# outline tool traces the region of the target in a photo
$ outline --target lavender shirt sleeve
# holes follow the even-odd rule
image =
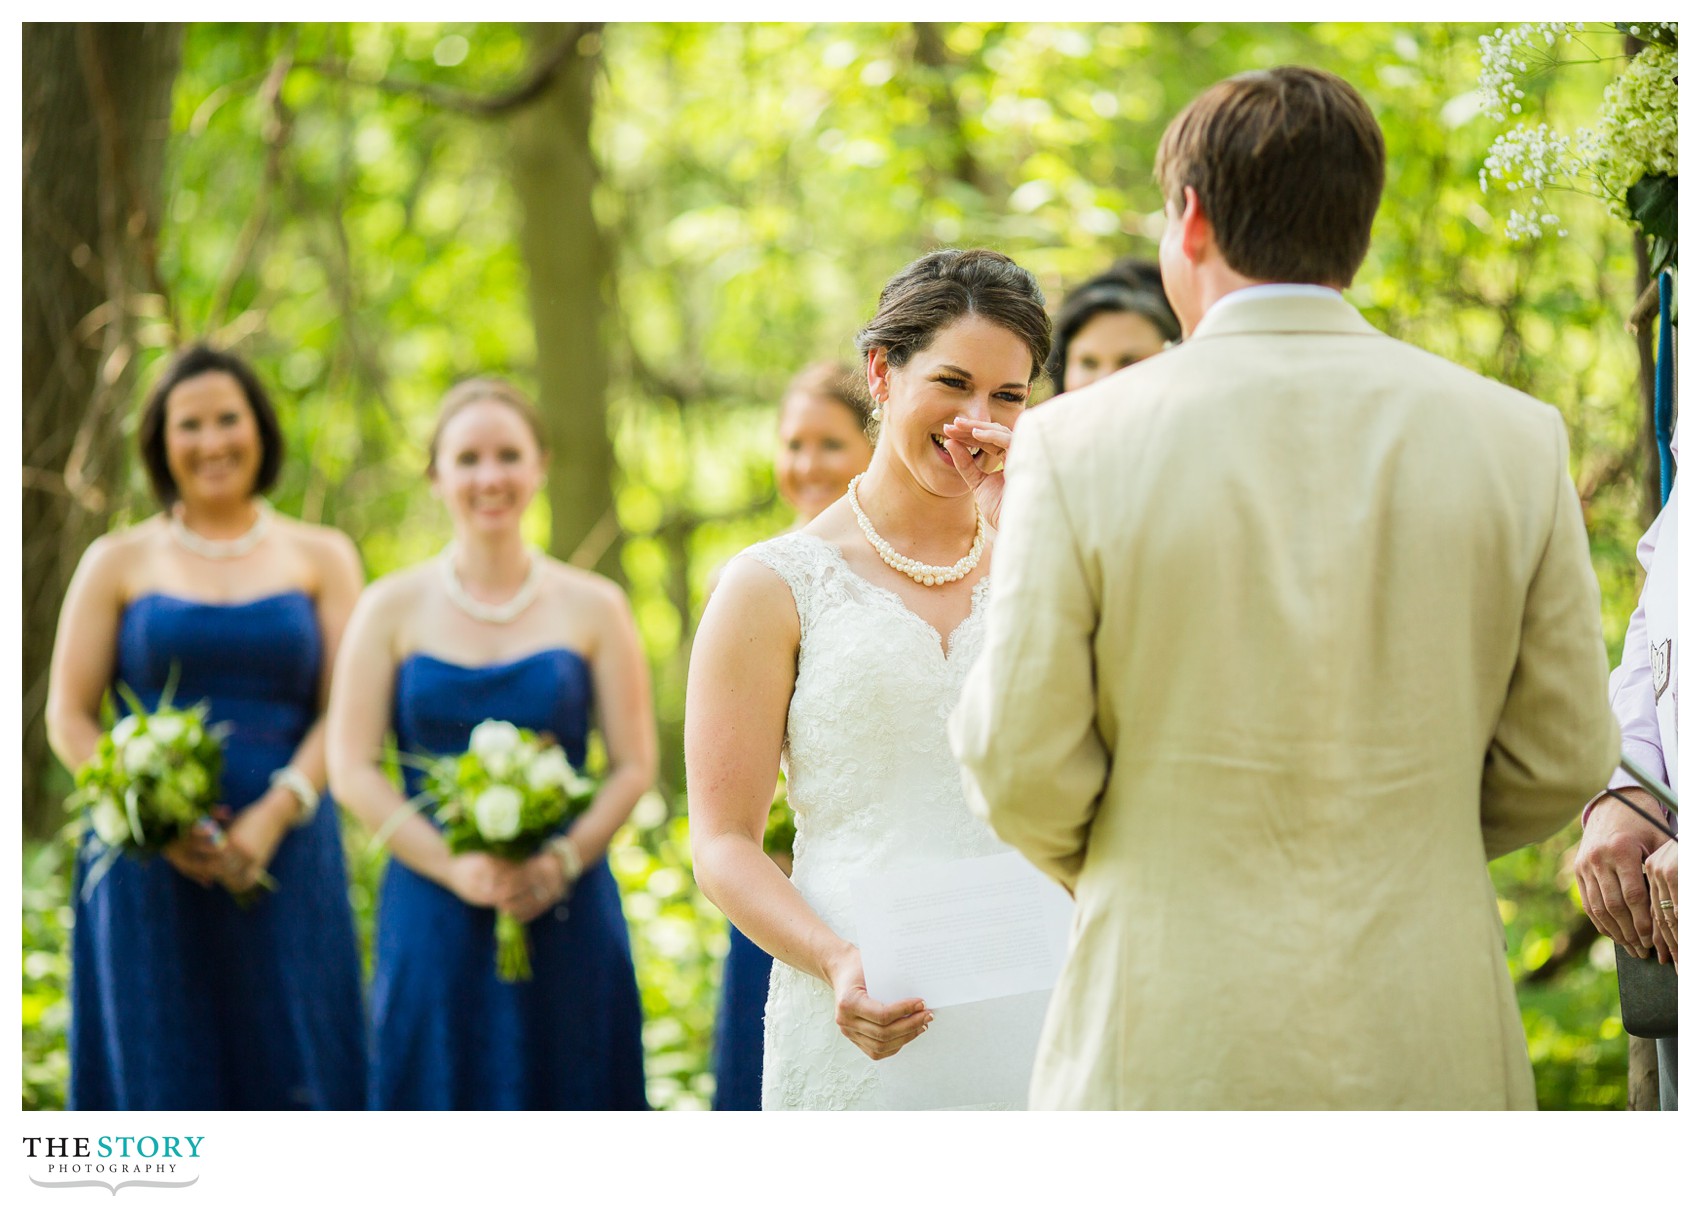
[[[1621,728],[1623,753],[1662,780],[1668,781],[1660,738],[1643,603],[1638,602],[1626,629],[1621,662],[1609,680],[1609,692],[1613,710]],[[1650,569],[1664,515],[1662,511],[1637,545],[1637,559],[1645,569]],[[1610,789],[1639,786],[1621,766],[1607,783]],[[1584,808],[1583,821],[1585,825],[1589,813],[1602,797],[1597,797]]]

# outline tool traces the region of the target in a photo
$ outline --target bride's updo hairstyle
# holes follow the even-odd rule
[[[978,315],[1012,332],[1026,344],[1031,354],[1030,385],[1042,372],[1053,341],[1043,292],[1034,276],[1002,253],[985,249],[941,249],[923,256],[900,271],[883,287],[875,316],[857,335],[856,346],[865,358],[869,350],[883,346],[889,366],[899,368],[929,346],[940,330],[967,315]]]
[[[428,449],[427,475],[435,475],[437,455],[443,432],[454,416],[473,404],[485,401],[494,401],[512,409],[525,423],[537,445],[540,455],[547,456],[548,450],[542,419],[536,407],[520,389],[504,379],[494,376],[480,376],[459,381],[447,391],[440,402]]]

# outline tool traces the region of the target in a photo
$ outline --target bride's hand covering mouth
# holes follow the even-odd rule
[[[988,526],[997,529],[1004,487],[1004,470],[1013,438],[1012,428],[993,422],[959,417],[944,426],[945,448],[958,472],[973,491]]]

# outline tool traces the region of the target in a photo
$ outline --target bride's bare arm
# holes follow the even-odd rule
[[[753,941],[788,964],[830,982],[832,968],[849,944],[824,924],[785,877],[762,853],[762,839],[776,775],[794,677],[800,627],[790,593],[778,576],[748,558],[729,565],[706,610],[693,644],[687,689],[685,744],[693,859],[696,877],[705,894]]]
[[[746,556],[731,562],[709,603],[694,641],[687,688],[685,743],[694,873],[705,894],[754,942],[781,961],[828,982],[838,998],[838,1022],[847,1037],[875,1059],[890,1055],[919,1034],[931,1017],[918,998],[887,1005],[867,996],[858,948],[829,929],[761,848],[785,730],[786,717],[795,679],[800,626],[791,593],[777,575]]]

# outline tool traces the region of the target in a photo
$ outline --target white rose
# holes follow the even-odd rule
[[[111,731],[111,736],[115,746],[122,749],[136,732],[140,724],[139,717],[130,714],[118,721]]]
[[[521,740],[518,729],[513,725],[504,721],[486,720],[473,729],[469,739],[469,750],[475,754],[489,771],[499,778],[512,768],[514,754],[519,747]]]
[[[150,719],[146,730],[148,735],[165,745],[169,746],[184,734],[185,726],[181,717],[169,715],[156,715]]]
[[[520,791],[509,786],[497,785],[487,789],[478,796],[472,806],[473,819],[480,835],[488,841],[505,841],[514,837],[519,833],[524,798]]]
[[[101,841],[109,846],[118,846],[130,838],[128,821],[122,806],[110,798],[104,797],[94,803],[91,810],[92,826]]]
[[[160,744],[145,732],[131,736],[122,748],[122,760],[125,771],[131,775],[138,775],[157,763],[163,755]]]
[[[566,789],[573,777],[573,771],[562,750],[557,747],[551,747],[534,756],[525,772],[528,783],[533,790]]]

